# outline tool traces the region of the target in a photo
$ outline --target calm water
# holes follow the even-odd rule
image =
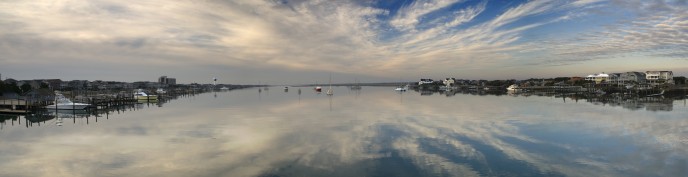
[[[173,100],[160,106],[143,104],[95,117],[72,118],[71,114],[61,113],[59,119],[38,120],[27,125],[27,118],[4,119],[0,133],[0,176],[239,176],[357,176],[646,176],[688,176],[688,108],[685,100],[648,100],[591,102],[558,97],[460,94],[452,95],[439,94],[425,95],[412,91],[400,94],[387,87],[365,87],[359,91],[352,91],[345,87],[337,87],[333,97],[315,93],[309,88],[302,88],[300,96],[294,87],[287,92],[275,87],[259,93],[257,88],[205,94]]]

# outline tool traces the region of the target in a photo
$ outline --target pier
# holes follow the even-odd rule
[[[186,88],[188,89],[172,89],[158,95],[157,99],[147,100],[139,100],[135,98],[132,91],[122,90],[85,90],[61,91],[61,94],[75,103],[86,103],[93,106],[90,108],[100,109],[104,109],[115,106],[129,105],[144,102],[157,102],[181,96],[190,96],[201,93],[207,92],[213,90],[207,89]],[[29,94],[22,96],[17,96],[13,98],[8,98],[0,97],[0,114],[22,114],[34,112],[37,110],[44,109],[45,106],[52,104],[56,100],[55,95],[43,93],[41,94]],[[155,93],[155,90],[147,89],[146,93]],[[244,87],[237,87],[231,89],[242,88]],[[47,93],[52,93],[52,91],[48,91]]]
[[[43,102],[34,101],[23,99],[0,99],[0,113],[15,114],[19,114],[31,112],[31,110],[36,108],[36,106],[44,106]]]

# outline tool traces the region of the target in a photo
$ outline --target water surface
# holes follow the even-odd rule
[[[276,87],[260,93],[257,88],[203,94],[181,98],[162,104],[143,104],[95,117],[60,114],[59,118],[30,121],[23,118],[4,118],[0,132],[0,176],[329,176],[686,176],[688,172],[688,109],[685,100],[649,100],[593,101],[541,96],[418,93],[413,91],[399,93],[388,87],[365,87],[358,92],[344,87],[335,87],[334,96],[314,93],[313,89],[292,87],[288,92]]]

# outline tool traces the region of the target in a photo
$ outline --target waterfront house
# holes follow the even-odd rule
[[[646,77],[645,73],[632,71],[630,72],[621,73],[620,78],[621,83],[618,84],[639,84],[646,83]]]
[[[3,81],[6,85],[16,85],[18,81],[14,79],[10,78],[6,79]]]
[[[593,81],[597,84],[599,84],[605,82],[609,79],[609,75],[604,73],[598,73],[600,74],[596,74],[588,75],[585,80],[588,81]]]
[[[86,80],[71,80],[73,81],[69,81],[67,85],[68,85],[68,88],[79,90],[85,89],[88,88],[89,82]]]
[[[62,89],[62,80],[60,79],[43,79],[42,82],[47,84],[49,86],[47,87],[54,90],[57,89]]]
[[[673,72],[671,71],[646,71],[645,73],[647,82],[650,84],[655,85],[667,83],[668,84],[674,84],[673,77]]]
[[[610,73],[609,75],[608,73],[607,83],[612,84],[618,84],[624,82],[621,79],[621,73]]]
[[[456,79],[454,78],[445,78],[447,79],[443,80],[443,84],[447,87],[452,87],[456,85]]]
[[[31,88],[38,88],[40,87],[40,83],[35,81],[36,80],[20,80],[18,81],[17,81],[16,85],[20,87],[23,85],[27,84],[31,86]],[[27,91],[29,90],[24,90]]]
[[[435,83],[434,82],[434,80],[432,79],[420,79],[420,82],[418,82],[418,85],[429,84]]]

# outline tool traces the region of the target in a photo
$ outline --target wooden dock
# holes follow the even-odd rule
[[[31,109],[32,105],[31,101],[29,101],[22,99],[3,99],[1,100],[0,101],[0,113],[18,114],[30,112],[29,110]]]
[[[0,109],[0,113],[9,114],[22,114],[27,113],[27,110],[20,110],[4,109]]]

